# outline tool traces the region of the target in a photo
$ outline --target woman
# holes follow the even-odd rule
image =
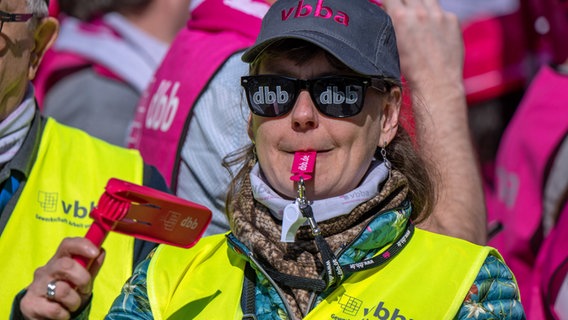
[[[117,300],[110,314],[117,316],[145,308],[147,317],[238,318],[251,313],[262,319],[289,318],[329,318],[430,319],[482,317],[484,313],[519,319],[524,317],[513,277],[494,250],[412,228],[413,222],[426,219],[434,197],[427,172],[398,121],[401,99],[400,74],[394,34],[389,17],[377,6],[366,1],[318,0],[306,1],[279,0],[268,12],[255,45],[242,58],[251,64],[251,75],[242,79],[252,115],[249,124],[249,134],[253,143],[245,153],[245,165],[235,179],[228,197],[228,209],[232,233],[203,239],[190,252],[161,246],[150,260],[141,266],[128,287],[134,289]],[[313,173],[292,170],[295,155],[313,157],[316,153]],[[290,179],[294,173],[304,179]],[[295,233],[293,229],[307,220]]]
[[[233,181],[227,201],[232,233],[204,238],[191,250],[163,246],[139,266],[110,311],[109,318],[226,319],[246,318],[271,319],[435,319],[498,318],[523,319],[524,315],[513,276],[494,249],[416,229],[413,223],[427,218],[435,197],[427,169],[398,121],[401,99],[401,81],[395,35],[390,18],[372,0],[278,0],[268,12],[256,43],[242,58],[251,65],[250,76],[241,79],[252,113],[249,123],[249,134],[253,143],[240,157],[244,165]]]

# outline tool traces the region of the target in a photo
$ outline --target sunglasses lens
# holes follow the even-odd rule
[[[265,117],[275,117],[283,115],[287,113],[292,109],[295,99],[296,92],[294,80],[287,79],[282,77],[272,76],[254,76],[252,77],[242,77],[242,83],[246,92],[250,109],[254,114]]]
[[[344,77],[328,77],[315,80],[313,84],[311,92],[312,98],[321,112],[326,115],[332,117],[341,118],[354,116],[360,112],[362,108],[365,91],[367,85],[365,81],[360,79]]]
[[[245,89],[249,106],[254,114],[265,117],[278,117],[290,112],[293,107],[297,97],[302,89],[309,89],[311,98],[320,112],[330,117],[341,118],[354,116],[360,112],[363,106],[365,91],[371,79],[350,77],[326,77],[310,80],[299,80],[280,76],[268,75],[253,76],[242,77],[241,84]]]

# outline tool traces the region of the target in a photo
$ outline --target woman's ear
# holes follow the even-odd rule
[[[389,144],[394,138],[398,130],[399,120],[399,115],[401,107],[402,101],[402,93],[400,87],[396,86],[391,89],[389,93],[385,97],[385,102],[381,116],[381,134],[380,143],[379,147],[384,147],[384,144]]]
[[[47,17],[40,20],[34,31],[34,47],[31,53],[28,74],[29,79],[32,80],[35,76],[40,63],[45,53],[53,43],[57,37],[59,26],[57,19],[51,17]]]

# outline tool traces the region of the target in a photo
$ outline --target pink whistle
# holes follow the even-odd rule
[[[304,182],[312,178],[312,174],[315,166],[316,155],[316,151],[299,151],[295,153],[291,172],[293,175],[289,178],[294,181],[300,181],[300,178],[303,178]]]

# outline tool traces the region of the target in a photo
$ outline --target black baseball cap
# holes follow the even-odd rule
[[[375,0],[278,0],[270,8],[264,17],[259,35],[254,45],[247,50],[242,57],[243,62],[251,63],[264,50],[276,41],[287,38],[301,39],[313,43],[330,53],[351,69],[363,75],[393,78],[400,81],[401,77],[399,58],[393,24],[389,16],[379,5],[379,1]]]

